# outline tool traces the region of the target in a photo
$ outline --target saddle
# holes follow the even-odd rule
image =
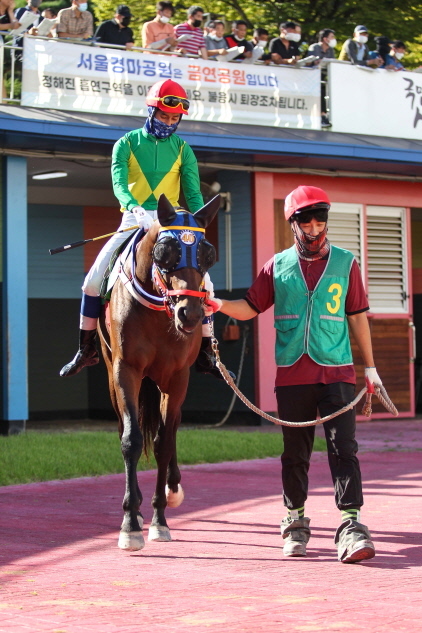
[[[111,293],[119,274],[120,265],[126,262],[132,249],[133,243],[137,237],[139,238],[136,240],[137,244],[144,235],[146,233],[142,230],[130,234],[116,249],[111,256],[109,264],[104,274],[100,289],[100,295],[104,303],[110,301]],[[138,237],[139,232],[143,234]]]

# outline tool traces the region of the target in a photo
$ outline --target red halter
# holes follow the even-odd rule
[[[199,297],[205,299],[207,295],[207,291],[200,291],[185,289],[169,290],[163,274],[156,264],[153,264],[152,271],[152,275],[153,281],[163,296],[167,315],[171,318],[175,307],[175,304],[172,297],[187,296]],[[201,287],[205,284],[202,280]]]

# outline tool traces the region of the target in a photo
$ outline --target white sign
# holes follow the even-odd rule
[[[382,69],[373,70],[368,67],[332,63],[328,66],[331,131],[338,132],[415,139],[422,139],[422,75],[413,72],[399,71],[395,72]]]
[[[187,91],[191,104],[188,117],[195,120],[296,128],[320,129],[320,73],[319,69],[305,70],[258,65],[254,66],[238,63],[220,63],[202,60],[79,45],[57,41],[48,41],[26,38],[24,48],[22,91],[21,105],[26,106],[135,116],[146,115],[145,97],[150,86],[160,80],[170,78],[181,83]]]

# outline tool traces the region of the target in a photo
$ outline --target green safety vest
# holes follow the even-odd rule
[[[319,365],[334,366],[348,365],[353,363],[345,307],[350,271],[354,258],[351,252],[331,245],[328,261],[324,272],[313,291],[308,290],[300,265],[295,246],[275,255],[274,264],[274,281],[275,295],[274,310],[276,334],[276,342],[275,353],[277,366],[292,366],[303,354],[307,354]]]

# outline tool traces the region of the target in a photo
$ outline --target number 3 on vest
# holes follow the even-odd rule
[[[334,305],[328,302],[326,304],[327,310],[332,314],[336,314],[340,307],[340,298],[342,295],[342,289],[341,285],[337,283],[333,283],[328,290],[329,293],[336,293],[332,295],[332,300],[334,303]]]

